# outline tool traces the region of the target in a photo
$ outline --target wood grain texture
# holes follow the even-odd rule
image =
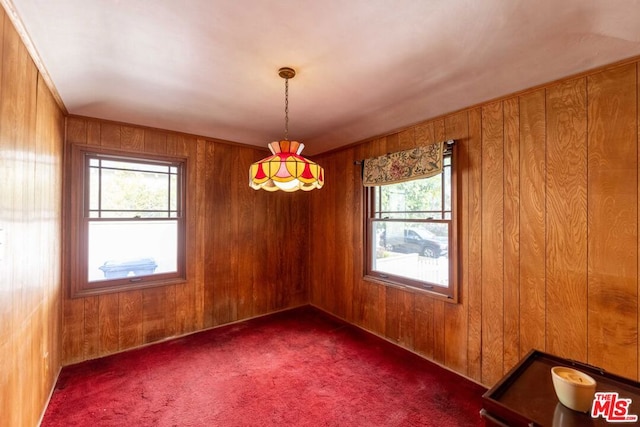
[[[99,321],[99,349],[98,354],[107,354],[117,352],[119,348],[119,298],[118,294],[108,294],[97,297],[99,301],[98,313]]]
[[[60,242],[62,226],[61,206],[64,118],[51,93],[44,83],[19,36],[4,10],[0,9],[0,178],[0,236],[0,322],[3,326],[0,335],[0,425],[30,426],[38,424],[61,365],[63,342],[70,341],[72,345],[81,345],[81,340],[69,340],[68,335],[63,339],[60,322],[61,307],[61,249]]]
[[[196,307],[196,266],[197,257],[186,258],[186,275],[189,282],[175,285],[175,301],[176,307],[175,330],[176,335],[183,335],[197,330],[196,321],[197,312]],[[190,159],[196,159],[197,142],[195,138],[182,135],[170,134],[167,138],[167,154]],[[187,230],[186,249],[187,253],[196,254],[197,234],[197,221],[189,221],[186,225]],[[194,161],[187,161],[185,177],[187,188],[195,188],[197,183],[197,169]],[[186,209],[196,206],[196,192],[188,191],[186,195]],[[123,146],[124,144],[124,132],[123,134]]]
[[[361,277],[361,273],[364,269],[363,258],[356,255],[363,253],[364,247],[364,239],[363,228],[359,219],[363,218],[364,213],[364,189],[361,184],[361,168],[355,162],[361,159],[359,151],[354,148],[348,151],[348,156],[346,157],[345,178],[346,187],[345,196],[348,208],[353,212],[352,215],[345,216],[345,244],[349,251],[345,261],[345,282],[346,286],[345,301],[345,317],[348,321],[353,322],[354,316],[355,287]],[[309,263],[311,261],[310,254],[308,254]],[[309,282],[307,286],[309,289]]]
[[[434,333],[434,313],[433,298],[421,293],[415,295],[415,313],[413,314],[415,335],[414,338],[414,350],[418,353],[429,359],[433,359],[435,342]]]
[[[413,316],[415,309],[415,294],[403,291],[396,288],[388,287],[386,290],[386,301],[387,306],[386,313],[386,326],[385,324],[386,337],[404,347],[410,349],[414,349],[414,342],[415,326]]]
[[[242,168],[236,168],[237,172],[233,179],[233,191],[235,196],[232,202],[236,210],[237,228],[235,232],[239,242],[251,242],[254,237],[253,221],[254,211],[254,190],[248,186],[247,171]],[[237,251],[238,264],[239,264],[237,280],[238,296],[237,318],[241,319],[253,317],[255,312],[254,297],[256,283],[253,270],[246,262],[254,259],[254,248],[248,244],[239,244]],[[238,165],[249,165],[253,162],[254,154],[252,150],[239,150],[238,157]]]
[[[545,222],[546,174],[545,90],[538,90],[520,98],[520,352],[522,357],[532,349],[545,350],[545,321],[546,284],[545,269],[546,243],[545,238],[546,226]]]
[[[142,290],[118,293],[119,301],[119,327],[118,338],[119,342],[118,349],[123,350],[140,346],[144,343],[143,326],[143,295]]]
[[[96,296],[92,297],[84,298],[84,332],[82,336],[84,337],[83,348],[83,356],[90,359],[99,357],[100,353],[99,306],[99,298]]]
[[[598,73],[588,77],[588,233],[588,363],[637,379],[638,369],[638,203],[637,178],[638,174],[637,77],[636,63]]]
[[[478,108],[469,112],[469,139],[467,160],[468,174],[468,188],[463,187],[461,191],[468,194],[468,205],[462,205],[461,210],[465,211],[469,221],[469,234],[468,269],[462,272],[462,276],[468,276],[469,286],[468,345],[468,376],[477,381],[482,381],[482,197],[482,110]]]
[[[503,174],[504,162],[503,107],[502,102],[495,102],[482,107],[482,224],[482,314],[482,383],[494,383],[503,376],[504,314],[504,261],[503,257],[504,249],[503,227],[504,203]]]
[[[342,254],[336,260],[335,268],[333,269],[335,276],[331,281],[332,285],[331,292],[340,297],[331,299],[335,304],[332,312],[342,318],[347,318],[347,307],[351,305],[350,288],[348,285],[351,276],[349,268],[351,264],[348,260],[353,258],[353,247],[351,244],[350,231],[351,220],[350,216],[335,216],[335,232],[332,239],[335,246],[335,252]],[[335,193],[334,208],[335,212],[340,212],[348,210],[353,204],[353,200],[348,197],[353,192],[349,190],[349,178],[351,175],[351,169],[347,163],[350,160],[349,151],[345,151],[343,157],[334,159],[336,160],[332,163],[336,166],[333,170],[331,177],[334,183],[341,183],[344,190],[339,193]]]
[[[520,251],[520,121],[519,98],[511,98],[504,101],[504,197],[504,336],[504,360],[503,373],[507,372],[517,364],[521,357],[520,346],[520,273],[519,269]]]
[[[434,303],[434,360],[439,363],[444,364],[445,362],[446,341],[445,330],[446,321],[445,316],[445,302],[442,300],[436,300]],[[443,141],[446,139],[445,130],[445,123],[443,119],[433,121],[433,142]]]
[[[188,222],[187,227],[189,231],[187,238],[187,242],[194,241],[194,246],[187,245],[187,250],[192,249],[195,257],[188,257],[190,265],[194,265],[194,276],[189,276],[194,280],[195,304],[195,325],[195,330],[204,329],[205,297],[205,245],[206,239],[205,234],[206,203],[207,197],[205,181],[206,171],[206,146],[214,144],[209,144],[203,139],[197,138],[195,147],[191,148],[190,153],[195,154],[195,157],[190,157],[189,164],[190,169],[195,168],[196,184],[190,183],[192,190],[187,196],[187,200],[192,203],[187,205],[188,213],[189,217],[195,213],[195,218]]]
[[[146,344],[161,340],[169,336],[166,331],[167,301],[165,287],[158,287],[156,288],[142,289],[142,299],[143,303],[142,307],[143,327],[143,341]]]
[[[236,178],[233,173],[238,160],[238,154],[234,147],[226,146],[216,146],[214,153],[212,168],[214,172],[210,192],[214,201],[210,215],[209,223],[212,234],[210,252],[205,256],[213,260],[210,268],[207,272],[207,276],[211,279],[213,303],[212,305],[213,325],[228,323],[237,319],[238,289],[236,285],[238,280],[238,248],[240,243],[236,236],[238,225],[237,215],[238,207],[233,205],[233,193],[230,178]],[[225,257],[216,257],[217,253],[225,253]],[[227,218],[223,223],[220,218]]]
[[[467,374],[467,362],[468,350],[467,346],[468,326],[467,322],[469,307],[468,295],[469,289],[468,274],[461,277],[451,279],[454,283],[457,279],[459,284],[458,295],[459,304],[444,304],[444,327],[445,344],[444,353],[444,364],[459,372]],[[468,152],[469,136],[467,111],[445,118],[445,139],[452,139],[456,141],[457,149],[456,167],[460,171],[459,176],[466,183],[460,183],[459,187],[468,188]],[[453,239],[458,241],[459,264],[463,265],[468,262],[469,239],[468,228],[469,220],[465,210],[458,209],[458,222],[459,234]],[[468,206],[468,193],[458,192],[458,206]],[[466,271],[461,268],[457,271]]]
[[[548,89],[546,94],[547,172],[546,222],[549,226],[546,230],[546,302],[546,350],[559,356],[587,360],[587,313],[584,309],[588,304],[587,293],[587,113],[586,78],[563,82]]]

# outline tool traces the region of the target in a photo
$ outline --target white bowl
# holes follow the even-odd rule
[[[557,396],[561,403],[571,409],[581,412],[587,412],[591,410],[593,400],[596,389],[596,381],[588,375],[572,368],[560,366],[556,366],[551,369],[553,385]]]

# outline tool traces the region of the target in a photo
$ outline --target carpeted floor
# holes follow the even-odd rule
[[[484,388],[376,337],[310,307],[297,309],[190,335],[186,337],[63,368],[41,426],[331,426],[483,426],[479,413]]]

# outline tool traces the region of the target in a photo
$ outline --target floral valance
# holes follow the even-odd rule
[[[402,182],[422,178],[427,178],[438,174],[442,172],[443,164],[443,155],[445,148],[445,142],[440,142],[428,145],[364,160],[363,171],[363,186],[376,186]]]

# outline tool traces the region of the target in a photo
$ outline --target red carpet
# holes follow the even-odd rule
[[[361,426],[483,426],[479,414],[484,388],[361,330],[310,307],[305,307],[199,333],[186,337],[67,367],[62,372],[41,426]]]

